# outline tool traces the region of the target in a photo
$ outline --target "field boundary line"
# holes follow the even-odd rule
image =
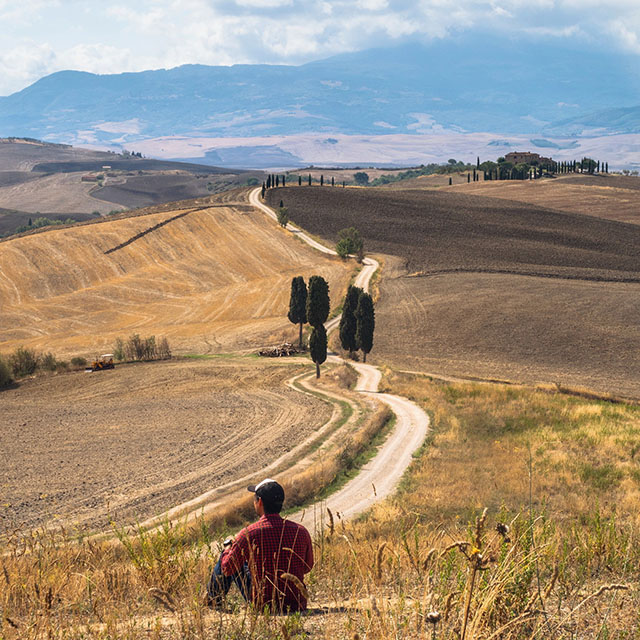
[[[413,274],[409,277],[434,277],[440,275],[463,274],[473,274],[506,275],[539,278],[544,278],[601,283],[618,283],[629,284],[640,283],[640,278],[625,277],[617,278],[608,278],[604,276],[594,276],[566,274],[534,271],[520,271],[504,269],[478,268],[454,268],[431,271],[426,271]]]
[[[114,247],[103,252],[104,255],[108,255],[129,245],[148,234],[174,221],[184,217],[194,212],[209,208],[203,206],[179,213],[140,232],[131,237],[127,240],[119,244]]]

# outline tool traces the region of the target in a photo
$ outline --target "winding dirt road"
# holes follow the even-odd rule
[[[405,398],[378,392],[381,373],[375,366],[355,362],[350,363],[359,373],[356,391],[373,396],[390,407],[396,417],[394,429],[380,448],[375,457],[364,466],[356,477],[320,505],[294,514],[288,517],[316,530],[323,527],[327,508],[342,518],[351,518],[363,512],[375,502],[392,494],[412,459],[412,455],[422,444],[429,431],[429,416],[419,407]],[[355,281],[356,285],[368,291],[371,278],[379,266],[378,262],[370,258],[365,258],[363,267]],[[321,244],[293,225],[289,223],[286,228],[314,248],[326,254],[336,255],[335,251]],[[260,188],[251,191],[249,198],[250,203],[276,221],[276,213],[260,201]],[[341,320],[339,316],[326,323],[327,332],[336,328]],[[340,363],[341,359],[332,354],[327,360]]]

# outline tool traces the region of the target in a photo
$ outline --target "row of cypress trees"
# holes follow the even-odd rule
[[[329,286],[323,277],[314,275],[310,277],[308,289],[302,276],[292,278],[288,316],[289,321],[299,325],[299,346],[302,350],[302,337],[303,325],[308,322],[312,328],[309,340],[309,349],[311,357],[316,366],[316,376],[320,377],[320,365],[325,362],[327,355],[327,334],[324,325],[328,317],[330,308]],[[352,356],[359,348],[363,353],[363,361],[366,362],[366,355],[372,350],[375,319],[372,297],[360,288],[350,284],[345,298],[339,329],[341,345]]]

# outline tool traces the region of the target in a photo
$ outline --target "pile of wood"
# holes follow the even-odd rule
[[[259,352],[258,352],[260,356],[267,357],[281,357],[294,355],[299,352],[297,348],[290,343],[284,343],[276,346],[262,348]]]

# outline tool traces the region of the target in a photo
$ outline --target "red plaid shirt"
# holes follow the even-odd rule
[[[239,572],[246,561],[251,575],[252,593],[252,603],[261,609],[266,605],[274,605],[275,610],[289,610],[294,611],[306,609],[307,602],[305,597],[291,580],[281,578],[283,573],[294,574],[302,583],[305,574],[310,571],[314,564],[312,544],[309,532],[303,526],[291,521],[283,520],[279,514],[265,514],[257,521],[239,532],[232,546],[222,557],[221,566],[223,574],[229,576]]]

